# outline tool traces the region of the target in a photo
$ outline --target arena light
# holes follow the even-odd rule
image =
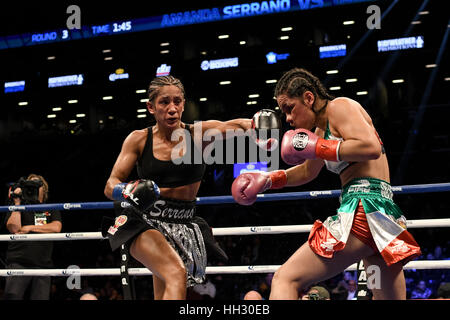
[[[359,91],[355,94],[358,95],[367,95],[368,93],[368,91]]]
[[[70,122],[69,123],[73,124],[76,123],[77,123],[77,121],[73,119],[68,121]]]
[[[268,80],[267,80],[264,82],[268,84],[277,83],[277,80],[275,79],[270,79]]]
[[[225,39],[229,38],[229,35],[225,34],[224,35],[220,35],[219,34],[218,39]]]
[[[421,21],[419,20],[415,20],[417,21],[412,21],[411,23],[412,25],[416,25],[421,24]]]
[[[336,74],[340,71],[336,70],[329,70],[325,72],[327,73],[325,74]]]
[[[419,12],[419,15],[428,15],[429,13],[429,11],[423,11]]]
[[[163,50],[159,52],[162,54],[167,54],[171,51],[167,50]]]
[[[140,99],[140,102],[145,102],[145,103],[149,101],[149,99],[147,98],[143,98],[145,99]]]
[[[445,76],[444,81],[450,81],[450,77],[446,77]]]
[[[148,92],[144,89],[143,89],[136,90],[136,93],[141,94],[141,93],[145,93]]]
[[[19,106],[23,106],[28,105],[28,102],[24,101],[25,102],[19,102],[18,104]]]
[[[359,80],[356,78],[351,78],[344,80],[348,83],[358,82],[357,81]]]
[[[148,109],[137,109],[137,113],[145,113],[147,110]]]
[[[231,84],[231,81],[220,81],[219,84],[222,85],[227,85]]]
[[[54,56],[49,56],[48,55],[47,60],[54,60],[57,58]]]
[[[351,25],[355,24],[355,21],[351,20],[347,20],[349,21],[343,21],[343,25]]]
[[[425,65],[425,68],[433,68],[437,67],[437,64],[429,64]]]
[[[49,114],[48,113],[47,118],[52,119],[52,118],[56,118],[56,114]]]
[[[203,97],[198,100],[202,102],[207,101],[207,98],[206,97]]]
[[[105,57],[104,60],[106,61],[111,60],[114,58],[112,57]]]
[[[329,90],[334,91],[340,90],[342,88],[339,86],[332,86],[334,87],[330,87]]]
[[[52,111],[57,112],[57,111],[61,111],[63,109],[60,107],[56,107],[52,108]]]
[[[137,115],[137,118],[145,118],[148,116],[145,114],[141,114]]]
[[[282,36],[278,39],[283,40],[288,40],[289,38],[289,36]]]
[[[78,118],[82,118],[86,117],[86,114],[82,113],[78,114],[76,114],[77,119]]]
[[[241,45],[245,45],[246,43],[246,41],[240,41],[239,44]]]
[[[253,105],[257,104],[257,101],[249,101],[245,104],[249,105]]]
[[[72,99],[74,100],[68,100],[69,105],[70,104],[73,104],[78,103],[78,100]]]
[[[171,45],[170,44],[169,42],[163,42],[165,43],[160,43],[161,48],[162,47]]]
[[[102,50],[103,53],[107,53],[111,52],[111,49],[106,49]]]
[[[251,94],[247,97],[252,98],[258,98],[259,96],[259,94]]]
[[[112,100],[113,98],[113,96],[105,96],[101,98],[104,100]]]
[[[291,31],[294,29],[291,27],[284,27],[280,29],[282,30],[280,31],[285,32]]]
[[[396,79],[392,80],[392,83],[403,83],[404,81],[404,79]]]

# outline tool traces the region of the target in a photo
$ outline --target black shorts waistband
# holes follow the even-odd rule
[[[195,217],[196,207],[196,201],[186,201],[167,198],[161,198],[156,200],[149,209],[142,213],[143,217],[149,219],[155,219],[163,221],[172,222],[178,222],[182,223],[191,221]]]

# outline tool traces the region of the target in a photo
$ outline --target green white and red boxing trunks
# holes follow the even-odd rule
[[[350,233],[380,253],[387,265],[389,266],[400,261],[404,264],[420,255],[421,251],[413,237],[406,229],[406,220],[400,209],[392,200],[393,196],[390,184],[382,180],[371,178],[357,178],[346,184],[342,189],[340,200],[341,205],[337,210],[337,214],[329,217],[323,223],[316,219],[309,236],[308,241],[311,248],[315,253],[323,257],[332,258],[335,252],[344,249]]]

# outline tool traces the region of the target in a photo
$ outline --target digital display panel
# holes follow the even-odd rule
[[[289,53],[285,53],[279,54],[272,52],[268,52],[270,53],[266,54],[267,63],[270,64],[274,64],[281,60],[286,60],[290,55]]]
[[[346,45],[344,44],[339,44],[341,45],[337,45],[323,46],[319,47],[319,55],[320,59],[327,58],[337,57],[346,55]]]
[[[239,61],[238,57],[233,57],[235,58],[228,58],[213,60],[206,60],[202,61],[201,66],[200,66],[203,71],[214,69],[221,69],[225,68],[236,67],[239,65]]]
[[[403,50],[412,49],[423,48],[424,44],[424,36],[418,36],[416,37],[411,37],[392,39],[384,40],[380,40],[377,42],[378,52]]]
[[[0,50],[11,48],[66,41],[84,39],[103,36],[160,29],[165,28],[204,23],[272,14],[298,11],[345,5],[363,2],[372,2],[376,0],[270,0],[266,1],[257,1],[220,7],[192,10],[181,12],[174,12],[157,16],[121,21],[117,21],[100,25],[83,26],[79,29],[73,29],[69,30],[65,28],[33,33],[28,33],[17,35],[4,36],[0,37]]]
[[[233,164],[234,174],[234,178],[238,177],[241,174],[246,172],[265,171],[267,172],[267,163],[265,162],[251,162],[247,163],[237,163]]]
[[[156,77],[157,77],[170,75],[171,67],[170,65],[162,64],[157,68]]]
[[[81,85],[83,84],[84,80],[82,73],[77,75],[68,75],[64,76],[52,77],[48,79],[48,86],[49,88],[66,86]]]
[[[16,92],[20,92],[25,90],[25,81],[15,81],[13,82],[5,82],[4,87],[4,91],[5,93]]]

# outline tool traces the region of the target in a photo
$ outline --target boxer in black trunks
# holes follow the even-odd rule
[[[206,144],[195,142],[198,134],[204,135],[206,131],[213,128],[219,130],[225,138],[226,130],[250,130],[256,121],[249,119],[236,119],[223,122],[214,120],[197,122],[193,125],[184,124],[181,119],[185,104],[185,92],[181,81],[171,76],[164,76],[153,79],[148,90],[149,98],[147,105],[148,111],[155,117],[156,125],[140,130],[133,131],[125,140],[105,188],[105,194],[109,199],[129,201],[132,206],[122,211],[111,226],[103,231],[108,236],[113,250],[117,249],[122,243],[128,243],[131,255],[153,272],[154,299],[175,299],[180,300],[186,298],[186,287],[203,281],[207,262],[207,252],[226,259],[226,255],[214,240],[209,226],[202,218],[195,216],[195,201],[205,169],[205,164],[193,161],[175,164],[181,157],[189,157],[184,160],[195,160],[196,153],[201,152]],[[172,141],[175,130],[192,152],[177,151],[180,140]],[[140,180],[124,183],[136,164]]]

